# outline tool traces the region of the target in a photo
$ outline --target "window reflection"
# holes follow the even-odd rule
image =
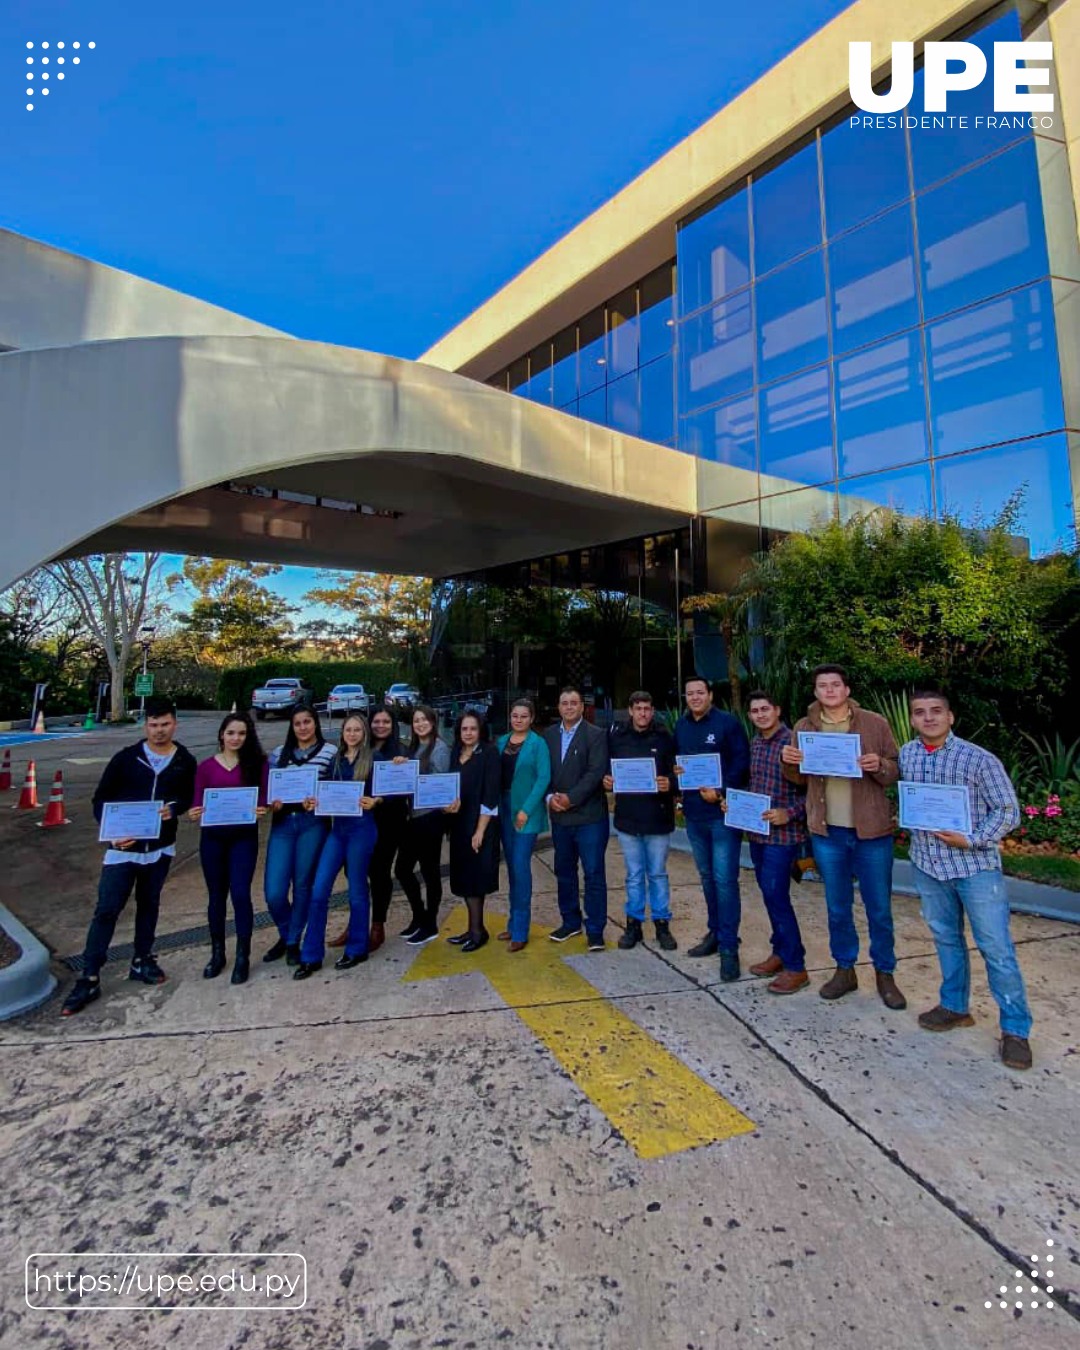
[[[977,527],[988,526],[1018,489],[1023,489],[1021,517],[1017,532],[1028,543],[1032,554],[1041,555],[1071,546],[1074,523],[1071,507],[1072,495],[1066,437],[1059,435],[939,461],[936,466],[939,512],[957,515],[965,524]]]
[[[760,281],[755,288],[757,309],[759,380],[764,382],[827,359],[828,351],[823,253],[819,250]]]
[[[754,271],[758,277],[796,256],[822,243],[816,140],[760,176],[754,175],[751,191],[754,229]]]
[[[842,481],[839,486],[839,510],[841,519],[848,519],[855,515],[868,513],[882,507],[909,517],[926,517],[932,513],[931,468],[927,465]]]
[[[748,194],[744,188],[679,230],[677,243],[680,311],[687,314],[747,284],[750,279],[750,256]]]
[[[613,428],[635,436],[640,434],[641,417],[639,376],[636,371],[610,383],[607,387],[607,424]]]
[[[793,482],[808,483],[822,482],[835,477],[832,437],[830,386],[828,368],[819,368],[761,391],[759,396],[762,490],[771,492],[782,491]],[[764,475],[773,475],[777,481],[767,482]]]
[[[853,106],[837,126],[823,135],[821,143],[822,166],[827,234],[831,237],[858,224],[909,195],[905,140],[903,132],[887,133],[849,126],[847,116],[858,111]]]
[[[607,351],[604,308],[600,307],[583,318],[578,325],[579,333],[578,378],[580,396],[606,384]]]
[[[610,302],[608,306],[608,380],[614,380],[636,369],[639,362],[639,329],[637,315],[637,287],[632,287]]]
[[[921,337],[916,331],[836,362],[837,398],[837,430],[839,469],[841,477],[925,458],[928,448]]]
[[[1064,418],[1050,288],[1045,284],[1013,293],[928,327],[927,347],[934,454],[941,455],[1063,428]]]
[[[690,451],[703,459],[725,464],[744,470],[757,470],[756,441],[756,407],[753,395],[747,395],[683,421],[679,429],[679,447]]]
[[[558,407],[564,407],[577,398],[577,343],[576,326],[557,334],[552,344],[553,350],[552,384],[554,404]]]
[[[641,437],[661,443],[670,442],[674,436],[674,402],[673,361],[669,354],[640,369]]]
[[[853,231],[829,245],[830,284],[832,292],[834,350],[842,353],[915,325],[919,322],[911,212],[906,204],[868,225]]]
[[[747,289],[684,322],[679,328],[680,409],[689,411],[751,387],[753,380],[754,348],[751,292]]]
[[[578,399],[577,415],[583,419],[605,425],[607,418],[606,390],[602,387],[582,396]]]
[[[640,316],[639,359],[642,366],[671,351],[674,343],[675,303],[675,269],[673,263],[667,263],[644,278],[639,287],[639,308]]]
[[[529,354],[530,378],[526,386],[520,392],[534,401],[551,404],[552,400],[551,356],[551,344],[546,342]]]

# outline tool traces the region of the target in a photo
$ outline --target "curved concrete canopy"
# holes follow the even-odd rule
[[[603,428],[435,368],[366,352],[288,339],[253,337],[161,337],[92,343],[0,354],[0,396],[8,502],[7,528],[0,532],[0,588],[47,559],[107,549],[150,549],[441,576],[679,526],[696,513],[702,481],[712,502],[755,497],[756,477]],[[316,497],[375,509],[352,512],[314,502]],[[311,497],[291,502],[266,490]]]

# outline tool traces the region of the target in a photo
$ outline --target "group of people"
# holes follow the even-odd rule
[[[776,995],[793,995],[810,984],[790,885],[809,855],[824,884],[833,972],[818,991],[823,1000],[837,1001],[858,988],[854,881],[866,913],[877,994],[892,1011],[908,1006],[897,984],[892,905],[894,811],[887,790],[900,780],[966,789],[972,830],[913,830],[910,855],[924,915],[943,969],[939,1003],[917,1019],[928,1032],[972,1025],[966,922],[983,957],[1000,1015],[1000,1058],[1009,1068],[1029,1069],[1031,1018],[1012,940],[998,844],[1019,822],[1019,807],[1008,775],[993,754],[954,735],[949,697],[939,689],[916,690],[909,705],[916,737],[899,750],[886,720],[855,702],[843,667],[825,664],[813,672],[814,702],[792,730],[774,696],[757,689],[748,698],[751,740],[737,717],[714,706],[710,682],[692,675],[684,685],[686,708],[671,732],[658,721],[648,692],[631,694],[628,719],[605,731],[586,720],[583,695],[573,686],[561,690],[558,723],[538,733],[533,702],[520,697],[510,707],[509,731],[492,742],[485,719],[471,711],[458,718],[451,746],[440,739],[435,711],[417,706],[405,744],[389,711],[348,715],[336,746],[325,740],[316,713],[304,706],[294,711],[283,745],[265,756],[247,714],[230,713],[220,725],[217,752],[200,764],[175,740],[176,714],[168,699],[148,700],[145,740],[113,756],[93,797],[97,819],[106,802],[161,800],[161,830],[157,839],[110,841],[79,977],[62,1010],[72,1016],[100,995],[100,973],[119,916],[134,890],[137,916],[130,979],[155,984],[166,979],[153,954],[159,899],[174,850],[178,818],[200,819],[207,789],[241,786],[258,789],[258,815],[271,814],[263,892],[279,936],[262,960],[286,960],[299,981],[322,969],[330,896],[343,867],[348,883],[349,923],[329,945],[345,948],[334,969],[349,971],[383,944],[394,878],[410,903],[411,919],[401,935],[414,948],[437,938],[443,840],[449,835],[449,888],[467,904],[468,927],[448,940],[469,954],[489,942],[484,903],[499,887],[500,850],[506,863],[508,916],[500,938],[511,955],[526,949],[531,929],[532,857],[538,837],[550,825],[561,924],[548,936],[560,944],[583,934],[589,952],[604,951],[609,906],[605,859],[612,823],[625,861],[625,928],[617,946],[629,950],[642,941],[648,911],[660,949],[674,951],[667,860],[679,802],[703,893],[709,926],[688,957],[719,957],[721,982],[739,980],[741,830],[726,824],[729,789],[746,789],[769,800],[747,842],[771,926],[771,953],[749,969]],[[203,976],[214,979],[224,970],[227,903],[232,902],[236,935],[233,984],[249,979],[258,824],[248,823],[200,829],[200,856],[207,886],[211,955]],[[360,815],[322,816],[311,796],[295,802],[268,799],[269,769],[315,768],[319,779],[360,783]],[[446,807],[421,807],[408,796],[378,795],[374,765],[418,760],[417,775],[457,773],[459,791]],[[856,777],[809,772],[799,738],[807,732],[858,735]],[[720,786],[680,787],[688,756],[718,756]],[[647,790],[620,791],[613,774],[620,761],[651,758]]]

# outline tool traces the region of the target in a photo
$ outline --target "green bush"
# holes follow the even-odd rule
[[[1080,781],[1073,780],[1062,784],[1059,793],[1048,792],[1038,794],[1038,798],[1025,804],[1022,809],[1022,823],[1016,834],[1023,842],[1031,844],[1049,843],[1066,853],[1080,852]]]
[[[252,666],[227,669],[222,673],[217,690],[217,707],[229,709],[234,701],[240,710],[250,709],[252,690],[262,686],[268,679],[294,676],[302,679],[311,687],[314,701],[323,701],[334,686],[341,683],[360,683],[369,694],[380,695],[391,684],[408,678],[396,662],[355,660],[309,662],[289,658],[262,662]]]

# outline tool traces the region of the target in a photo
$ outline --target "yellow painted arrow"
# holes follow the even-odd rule
[[[481,971],[500,996],[537,1035],[582,1090],[642,1158],[654,1158],[754,1131],[754,1123],[611,1003],[562,959],[572,951],[547,941],[548,929],[532,926],[530,944],[523,952],[510,955],[504,944],[492,942],[477,953],[466,954],[440,940],[425,947],[403,978],[410,982]],[[462,930],[467,920],[461,908],[445,923],[441,937]]]

